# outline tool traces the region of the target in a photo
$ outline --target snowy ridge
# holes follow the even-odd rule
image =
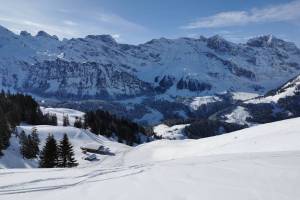
[[[230,133],[212,137],[195,140],[188,139],[186,140],[160,140],[137,146],[134,150],[127,154],[128,158],[128,162],[136,162],[140,161],[145,162],[149,162],[167,160],[197,156],[223,154],[237,154],[244,153],[265,152],[288,151],[296,151],[300,150],[299,141],[297,141],[300,136],[296,131],[300,118],[295,118],[256,126],[238,131]],[[138,156],[144,157],[142,159]]]
[[[172,40],[163,38],[152,40],[144,44],[134,45],[118,44],[110,35],[90,35],[83,38],[76,38],[60,41],[56,36],[52,36],[42,31],[35,36],[23,32],[17,35],[0,26],[0,67],[2,74],[2,88],[13,90],[31,92],[38,95],[53,96],[64,98],[76,97],[80,99],[84,97],[113,98],[120,96],[131,97],[135,96],[153,94],[153,90],[167,95],[192,96],[202,96],[207,93],[212,94],[228,90],[242,92],[255,92],[262,93],[272,89],[298,73],[300,69],[300,51],[294,44],[278,39],[273,36],[271,42],[269,37],[261,37],[252,39],[246,44],[235,44],[227,41],[219,36],[208,38],[201,37],[200,39],[182,38]],[[95,73],[99,78],[93,77]]]
[[[275,95],[273,91],[273,93],[264,97],[260,97],[244,102],[247,103],[277,103],[279,99],[282,99],[288,97],[294,96],[298,94],[299,93],[300,85],[300,76],[297,76],[297,77],[293,79],[275,91]]]
[[[34,36],[22,31],[19,36],[0,26],[0,88],[14,92],[29,93],[37,98],[54,99],[63,103],[67,101],[69,107],[85,110],[90,108],[91,101],[95,103],[94,107],[101,108],[111,111],[115,114],[145,123],[156,124],[165,119],[178,117],[185,118],[190,112],[194,112],[207,101],[219,102],[215,95],[226,92],[237,94],[233,98],[245,100],[245,95],[252,98],[252,94],[262,95],[266,92],[279,86],[300,73],[300,51],[295,44],[277,38],[273,36],[263,36],[249,40],[246,44],[237,44],[230,42],[219,36],[215,36],[207,38],[201,37],[197,39],[191,38],[165,39],[167,38],[154,39],[146,43],[137,45],[119,44],[110,35],[89,35],[83,38],[77,38],[61,40],[42,31]],[[175,103],[176,110],[168,111],[168,103]],[[185,103],[194,98],[194,102],[190,106]],[[135,103],[136,98],[144,99]],[[184,99],[178,102],[178,98]],[[132,101],[131,106],[127,103]],[[88,105],[81,102],[86,101]]]

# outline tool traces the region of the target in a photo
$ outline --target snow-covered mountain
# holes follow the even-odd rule
[[[158,122],[162,119],[177,116],[184,117],[189,115],[190,110],[180,98],[204,96],[228,91],[235,92],[249,92],[263,94],[269,90],[275,88],[300,73],[300,51],[293,43],[287,42],[270,35],[251,39],[245,44],[237,44],[227,41],[219,36],[215,36],[208,38],[201,37],[197,39],[190,38],[168,39],[155,39],[143,44],[135,45],[119,44],[110,35],[89,35],[84,38],[79,38],[59,40],[56,36],[52,36],[43,31],[34,36],[24,31],[18,35],[0,26],[0,88],[11,91],[26,92],[36,96],[52,98],[68,101],[74,106],[74,100],[97,100],[94,106],[109,110],[136,120]],[[175,109],[170,111],[166,106],[170,101]],[[86,102],[81,102],[80,107],[84,106]],[[87,107],[93,107],[89,101]]]
[[[300,117],[300,91],[299,93],[300,85],[300,74],[283,84],[279,87],[268,92],[264,95],[242,101],[235,105],[223,110],[217,117],[220,120],[224,120],[227,122],[250,125],[258,124],[275,121],[296,117]]]
[[[71,199],[75,200],[88,199],[113,199],[117,200],[138,199],[155,199],[162,200],[185,199],[196,200],[200,198],[213,200],[268,199],[278,200],[287,199],[300,199],[299,188],[300,140],[299,127],[300,119],[296,118],[254,127],[223,135],[197,140],[160,140],[135,147],[127,147],[118,143],[108,142],[103,138],[93,142],[103,142],[110,145],[116,154],[115,156],[101,157],[99,161],[81,165],[75,168],[33,169],[0,169],[0,197],[8,200]],[[77,149],[76,141],[94,141],[79,131],[75,131],[65,127],[65,130],[57,130],[56,137],[61,132],[66,131]]]

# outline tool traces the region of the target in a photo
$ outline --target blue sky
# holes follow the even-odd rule
[[[237,42],[243,42],[252,37],[267,34],[273,34],[281,38],[294,42],[300,47],[300,0],[210,0],[206,1],[202,0],[50,0],[0,0],[2,6],[0,8],[0,24],[16,32],[26,30],[34,35],[39,30],[44,30],[49,33],[57,35],[61,38],[82,37],[89,34],[111,34],[118,42],[135,44],[142,43],[154,38],[164,37],[168,38],[209,36],[217,34],[221,35],[229,40]]]

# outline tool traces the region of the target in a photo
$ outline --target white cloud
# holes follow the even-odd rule
[[[120,38],[120,34],[113,34],[112,37],[117,40]]]
[[[119,26],[117,27],[133,30],[140,31],[144,31],[147,29],[141,25],[135,23],[127,20],[119,16],[118,15],[105,13],[106,14],[98,14],[94,13],[95,18],[100,22],[105,24],[108,25]]]
[[[0,25],[1,25],[17,33],[24,29],[34,35],[41,30],[45,31],[51,35],[56,35],[61,38],[83,37],[92,34],[108,34],[113,35],[116,40],[128,43],[137,43],[144,40],[150,36],[150,30],[143,26],[118,15],[107,11],[99,5],[93,7],[88,4],[77,2],[71,7],[66,7],[69,5],[66,1],[55,0],[50,4],[40,1],[38,3],[34,0],[23,1],[15,0],[2,0],[6,2],[4,6],[0,7]],[[132,32],[139,34],[139,39],[133,36]],[[120,33],[122,33],[122,37],[120,39]]]
[[[77,24],[77,23],[70,20],[65,20],[64,19],[63,24],[70,26],[76,26]]]
[[[256,8],[249,11],[235,11],[221,12],[211,16],[201,18],[181,28],[187,29],[204,28],[216,28],[221,27],[238,26],[247,24],[252,23],[277,22],[284,21],[291,21],[295,20],[300,19],[300,1],[296,0],[286,4],[282,4],[268,7],[261,9]]]

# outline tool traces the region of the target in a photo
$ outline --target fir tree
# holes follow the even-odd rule
[[[37,128],[35,127],[32,128],[31,136],[32,152],[33,150],[32,154],[33,152],[33,157],[37,157],[37,155],[38,155],[40,151],[39,148],[40,140],[38,136]]]
[[[28,142],[27,139],[28,139],[26,134],[25,133],[23,129],[22,131],[19,135],[20,151],[21,155],[22,153],[23,158],[27,157],[27,146]]]
[[[0,107],[0,155],[2,154],[1,151],[7,147],[8,147],[9,143],[10,133],[8,122],[4,115],[3,111]]]
[[[20,150],[21,155],[22,153],[23,158],[32,159],[37,157],[39,153],[39,145],[40,141],[38,137],[37,130],[38,129],[34,128],[33,129],[31,134],[26,136],[25,132],[23,130],[19,136]]]
[[[64,115],[63,118],[63,126],[69,126],[70,125],[69,120],[69,119],[68,115]]]
[[[60,141],[59,148],[58,152],[59,152],[58,162],[58,166],[61,167],[73,167],[78,165],[74,157],[73,147],[69,141],[67,134],[64,134],[64,136],[62,140]]]
[[[58,162],[58,150],[57,143],[54,137],[54,136],[49,134],[49,135],[46,140],[46,143],[41,152],[40,159],[40,167],[43,168],[52,168],[57,166]]]
[[[82,119],[78,117],[75,118],[74,127],[79,128],[83,128],[83,126]]]

